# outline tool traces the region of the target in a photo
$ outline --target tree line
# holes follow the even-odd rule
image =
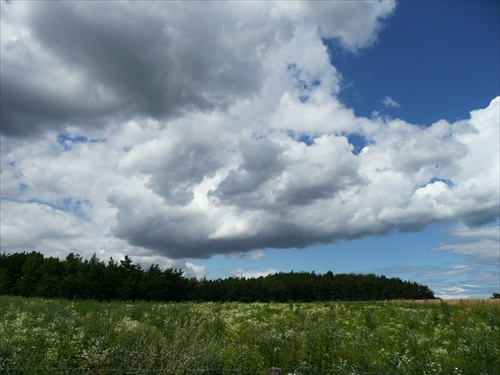
[[[282,272],[256,278],[234,277],[213,280],[190,278],[186,278],[182,270],[170,268],[163,270],[155,263],[145,270],[128,256],[118,262],[110,258],[107,263],[100,261],[95,253],[89,260],[71,252],[64,260],[53,257],[45,257],[39,252],[24,253],[0,254],[0,295],[17,295],[29,297],[35,296],[53,298],[100,300],[133,300],[154,301],[243,302],[332,301],[365,301],[395,299],[435,299],[434,292],[424,285],[413,282],[371,274],[334,274],[330,271],[324,274],[317,274],[313,272]]]

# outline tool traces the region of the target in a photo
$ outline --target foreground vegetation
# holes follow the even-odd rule
[[[268,374],[271,367],[283,368],[283,374],[438,374],[500,374],[500,304],[477,303],[472,305],[422,304],[400,302],[360,303],[321,302],[311,303],[170,303],[70,301],[4,296],[0,298],[0,374],[57,374],[76,373],[85,374],[124,373],[174,374]]]
[[[106,300],[183,301],[265,302],[272,301],[276,302],[299,301],[305,302],[338,300],[345,301],[400,299],[434,299],[434,293],[426,286],[396,278],[389,278],[372,274],[335,274],[328,272],[323,275],[305,272],[280,273],[258,278],[243,278],[233,277],[225,279],[209,280],[186,279],[183,274],[182,270],[172,269],[161,270],[158,265],[151,265],[146,271],[139,265],[134,264],[129,256],[118,262],[110,259],[106,265],[94,255],[90,260],[84,260],[78,255],[71,253],[63,261],[53,257],[46,258],[39,252],[26,253],[0,254],[0,295],[17,295],[29,297]]]

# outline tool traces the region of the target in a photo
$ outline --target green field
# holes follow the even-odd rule
[[[483,303],[469,304],[421,304],[404,302],[356,303],[323,302],[319,303],[226,303],[145,303],[70,301],[0,296],[0,374],[125,374],[129,373],[152,374],[268,374],[271,367],[281,368],[285,374],[500,374],[500,305]]]

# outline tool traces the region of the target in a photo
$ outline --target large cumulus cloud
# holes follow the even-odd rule
[[[144,116],[162,119],[177,117],[194,110],[200,111],[226,108],[238,98],[257,94],[264,78],[261,60],[259,54],[289,40],[300,25],[310,28],[323,24],[324,35],[329,38],[339,38],[348,48],[356,49],[370,42],[381,19],[394,9],[393,2],[322,5],[333,18],[328,18],[316,7],[309,4],[201,2],[48,2],[2,4],[2,133],[24,136],[35,130],[61,127],[69,123],[89,126],[102,125],[131,117]]]
[[[199,163],[208,165],[203,179],[192,185],[190,202],[179,203],[153,181],[159,178],[169,180],[169,169],[158,172],[144,183],[149,189],[149,195],[116,193],[109,200],[119,211],[114,233],[134,244],[156,249],[172,257],[204,257],[219,253],[271,247],[276,248],[300,247],[398,230],[418,230],[434,222],[448,220],[461,220],[472,225],[484,224],[498,217],[499,198],[498,189],[499,168],[498,119],[500,98],[495,98],[486,109],[471,112],[471,119],[451,124],[440,121],[425,129],[399,120],[361,119],[357,131],[365,137],[367,145],[360,153],[356,153],[346,134],[326,134],[315,137],[311,142],[303,142],[291,136],[289,132],[275,130],[263,136],[245,139],[235,138],[232,146],[213,143],[227,159],[214,170],[211,157],[199,158]],[[178,146],[180,159],[178,165],[189,170],[191,161],[183,156],[182,146]],[[156,159],[142,159],[146,164],[155,165]],[[190,179],[180,185],[187,189]]]
[[[478,226],[499,217],[499,97],[471,112],[470,118],[451,123],[441,120],[428,127],[383,117],[359,118],[338,99],[342,77],[332,64],[323,38],[337,38],[343,47],[353,52],[374,42],[383,19],[394,11],[394,2],[364,2],[324,2],[320,4],[292,2],[206,2],[202,4],[186,2],[49,2],[2,4],[2,249],[34,249],[44,246],[91,252],[100,249],[108,254],[128,249],[141,257],[165,256],[171,259],[206,258],[219,253],[239,253],[256,249],[299,247],[403,230],[418,230],[434,222],[451,220]]]

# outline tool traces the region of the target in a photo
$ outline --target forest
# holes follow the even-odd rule
[[[64,260],[53,257],[45,257],[40,252],[0,254],[0,295],[8,295],[30,297],[60,298],[75,300],[181,302],[187,301],[206,302],[275,302],[350,301],[370,301],[400,299],[436,299],[434,292],[424,285],[409,281],[372,274],[335,274],[330,271],[324,274],[317,274],[313,272],[282,272],[256,278],[234,277],[212,280],[206,279],[186,278],[182,270],[169,268],[163,271],[157,263],[145,269],[139,264],[134,264],[129,255],[119,262],[110,258],[107,263],[98,259],[95,253],[90,259],[83,259],[79,254],[69,253]]]

